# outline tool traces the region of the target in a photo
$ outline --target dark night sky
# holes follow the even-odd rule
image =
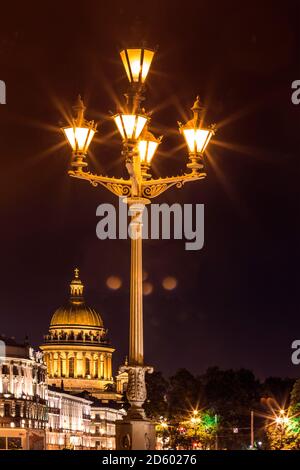
[[[299,186],[300,108],[291,104],[291,82],[300,78],[299,17],[298,2],[260,2],[211,2],[198,0],[194,2],[159,1],[141,2],[81,2],[78,7],[72,2],[30,2],[1,6],[0,56],[0,78],[7,84],[7,105],[0,106],[1,207],[1,325],[0,332],[22,339],[27,333],[35,346],[40,345],[54,310],[65,301],[73,267],[79,265],[86,288],[86,299],[100,311],[116,348],[114,367],[119,365],[127,352],[129,288],[129,241],[99,241],[96,237],[96,208],[100,203],[116,201],[105,189],[94,189],[87,183],[70,179],[67,174],[70,155],[67,145],[49,152],[63,140],[58,128],[63,118],[60,107],[68,109],[80,91],[88,105],[89,117],[102,121],[116,105],[114,96],[126,91],[127,81],[118,57],[117,46],[129,37],[133,19],[138,15],[144,26],[144,37],[153,45],[159,44],[159,50],[148,78],[147,109],[154,109],[153,122],[158,132],[165,134],[161,155],[157,154],[155,169],[163,175],[175,174],[184,168],[187,156],[184,149],[171,155],[171,150],[182,142],[180,135],[175,133],[177,119],[183,120],[182,110],[188,110],[198,92],[208,106],[208,120],[222,124],[215,139],[220,145],[211,145],[212,162],[207,162],[208,179],[164,194],[155,202],[205,203],[205,247],[200,251],[185,251],[183,241],[145,241],[144,246],[144,266],[154,287],[154,293],[144,298],[146,362],[169,375],[181,366],[199,374],[209,366],[252,368],[259,377],[274,375],[299,376],[300,368],[291,364],[291,341],[300,338],[299,263]],[[124,172],[120,158],[120,142],[115,134],[112,141],[91,144],[99,170],[115,176]],[[169,293],[162,288],[161,280],[168,275],[178,277],[178,287]],[[112,274],[124,279],[119,291],[108,290],[104,281]],[[99,137],[103,140],[115,127],[107,121],[100,126]]]

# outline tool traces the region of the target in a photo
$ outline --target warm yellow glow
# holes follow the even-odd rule
[[[168,276],[164,278],[162,282],[162,285],[165,290],[172,290],[176,288],[178,283],[177,279],[175,277],[171,276]]]
[[[109,276],[106,281],[106,283],[107,287],[113,290],[117,290],[121,288],[122,284],[122,281],[120,277],[116,276]]]
[[[125,138],[125,133],[122,125],[122,121],[120,115],[118,115],[114,117],[115,122],[120,133],[123,138]]]
[[[63,130],[68,141],[74,152],[79,152],[86,153],[93,137],[95,133],[95,130],[89,127],[70,127],[62,129]]]
[[[144,82],[147,76],[154,56],[154,51],[145,49],[144,52],[144,57],[142,69],[142,81]]]
[[[128,139],[137,140],[139,137],[147,121],[146,117],[140,115],[130,114],[119,114],[114,117],[115,122],[120,133],[123,139]]]
[[[138,139],[147,121],[147,118],[140,116],[138,116],[138,118],[136,126],[135,134],[135,138]]]
[[[121,51],[120,54],[126,73],[130,82],[139,82],[143,83],[147,77],[154,55],[154,51],[148,49],[138,48],[129,48]]]
[[[155,137],[152,133],[148,131],[146,127],[145,127],[140,137],[139,144],[138,142],[138,147],[141,163],[145,165],[150,165],[152,159],[156,151],[158,146],[161,142],[162,137],[158,138]]]
[[[206,126],[203,123],[203,116],[204,108],[200,101],[199,95],[197,96],[196,101],[191,109],[193,113],[193,118],[185,124],[183,126],[179,121],[180,132],[184,135],[189,151],[191,159],[202,156],[211,138],[216,132],[216,125]],[[194,167],[194,162],[192,159],[192,167]]]
[[[153,284],[147,281],[143,283],[143,295],[148,296],[146,295],[150,295],[153,291]]]
[[[154,142],[141,140],[138,145],[140,157],[142,163],[150,163],[154,155],[159,144],[158,142]]]
[[[183,129],[184,136],[186,140],[189,150],[192,153],[198,153],[202,154],[207,146],[213,134],[211,130],[205,129],[195,129],[191,128],[189,129]]]
[[[282,409],[281,411],[280,409],[280,415],[278,416],[276,416],[275,421],[277,425],[288,425],[290,420],[288,416],[285,415],[286,411]]]

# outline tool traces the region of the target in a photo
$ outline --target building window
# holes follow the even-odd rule
[[[15,415],[16,417],[20,417],[21,415],[21,408],[20,404],[16,404],[15,407]]]
[[[87,358],[86,357],[85,364],[86,375],[90,375],[91,372],[90,367],[90,360],[91,359]]]
[[[18,449],[22,449],[22,443],[21,438],[12,437],[8,437],[7,440],[7,448],[10,450]]]
[[[74,377],[74,357],[71,357],[69,360],[69,377]]]
[[[17,366],[13,366],[13,375],[17,376],[18,374],[18,367]]]
[[[9,403],[5,403],[4,406],[4,415],[5,417],[9,417],[10,415],[10,408],[11,408]]]

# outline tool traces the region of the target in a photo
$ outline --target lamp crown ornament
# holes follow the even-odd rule
[[[76,103],[73,105],[73,109],[77,114],[76,120],[78,125],[84,121],[84,113],[86,109],[86,108],[80,94],[79,93]]]
[[[200,120],[200,117],[204,110],[205,109],[203,104],[201,103],[199,95],[197,95],[196,99],[191,109],[193,112],[195,121],[196,120]]]

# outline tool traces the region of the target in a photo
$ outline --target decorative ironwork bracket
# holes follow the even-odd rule
[[[90,172],[80,171],[76,171],[70,170],[68,174],[72,177],[85,180],[91,183],[96,188],[99,184],[103,186],[111,192],[116,195],[120,197],[131,197],[131,188],[132,184],[130,179],[127,179],[110,177],[94,174]]]
[[[186,173],[180,176],[169,177],[146,180],[142,180],[140,185],[141,197],[150,198],[155,198],[174,185],[178,188],[182,188],[185,183],[206,178],[206,172],[192,172],[190,173]],[[70,169],[69,174],[72,177],[85,180],[89,182],[94,186],[102,185],[111,192],[119,197],[132,197],[133,187],[132,176],[128,179],[110,177],[94,174],[90,172],[79,170],[75,171]]]
[[[192,173],[187,173],[181,176],[168,177],[148,180],[142,184],[142,196],[149,198],[154,198],[158,196],[164,192],[171,187],[175,186],[178,188],[182,188],[185,183],[196,180],[203,179],[206,177],[206,173],[202,172],[203,173],[190,172]]]

